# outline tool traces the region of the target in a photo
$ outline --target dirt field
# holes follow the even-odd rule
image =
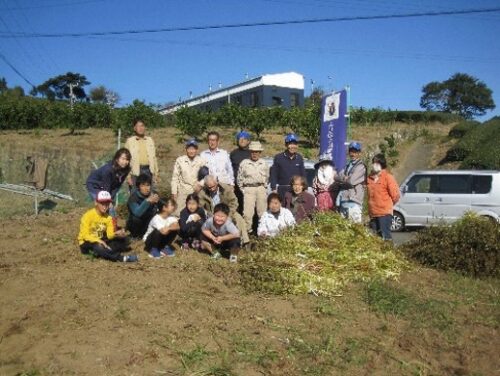
[[[138,264],[111,263],[82,256],[77,249],[75,238],[82,210],[0,221],[2,232],[0,243],[0,375],[338,375],[498,375],[500,285],[498,280],[479,281],[426,269],[414,270],[403,275],[400,282],[352,285],[344,296],[328,299],[311,296],[285,297],[248,294],[238,285],[238,266],[230,264],[225,260],[213,261],[198,253],[180,253],[173,259],[153,260],[146,257],[139,243],[133,246],[142,258]]]
[[[60,203],[51,210],[45,210],[37,217],[22,215],[16,208],[31,212],[31,198],[13,198],[6,193],[0,195],[0,288],[0,375],[365,375],[499,375],[500,284],[498,280],[478,280],[416,267],[404,274],[398,282],[359,283],[348,287],[344,296],[329,299],[312,296],[272,296],[246,293],[239,284],[238,265],[229,264],[226,260],[213,261],[203,254],[178,252],[174,259],[150,260],[137,242],[132,249],[142,257],[138,264],[109,263],[80,255],[76,242],[79,220],[85,208]],[[98,130],[94,135],[63,136],[64,131],[17,133],[0,132],[0,146],[7,144],[41,150],[47,145],[74,152],[75,148],[90,158],[104,155],[113,149],[114,138],[111,131]],[[164,185],[169,179],[169,167],[176,156],[182,153],[182,145],[175,142],[175,130],[163,129],[152,132],[158,145]],[[354,138],[362,141],[367,147],[375,147],[388,132],[413,132],[409,125],[374,128],[354,128]],[[265,133],[267,156],[282,149],[282,135]],[[222,146],[230,150],[234,132],[225,131]],[[431,133],[445,134],[447,129],[430,127]],[[318,151],[304,149],[313,159]],[[402,150],[402,158],[412,151]]]

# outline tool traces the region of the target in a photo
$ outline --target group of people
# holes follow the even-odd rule
[[[240,248],[248,246],[251,236],[273,237],[286,228],[311,218],[315,211],[337,210],[348,219],[360,223],[365,190],[368,189],[368,206],[372,229],[385,239],[391,239],[392,206],[399,198],[399,188],[394,178],[386,170],[387,164],[383,155],[377,155],[372,159],[372,172],[367,177],[367,168],[361,159],[361,144],[353,141],[349,146],[350,161],[338,174],[330,155],[321,155],[315,166],[316,174],[312,183],[312,194],[308,189],[304,160],[298,151],[298,137],[292,133],[285,136],[285,150],[274,157],[271,167],[262,157],[263,147],[259,141],[252,141],[249,133],[242,131],[236,135],[238,147],[230,153],[219,147],[220,135],[213,130],[207,134],[207,150],[199,152],[199,144],[194,138],[185,142],[185,155],[178,157],[174,163],[169,198],[161,198],[155,189],[160,183],[154,142],[146,133],[146,125],[140,119],[134,123],[134,135],[127,139],[124,147],[116,152],[112,161],[91,172],[85,184],[96,205],[82,216],[78,239],[82,253],[114,261],[133,262],[139,260],[136,255],[121,255],[130,248],[130,238],[142,239],[149,256],[156,259],[175,256],[173,242],[179,238],[182,249],[193,249],[208,253],[216,259],[225,254],[231,262],[236,262]],[[129,185],[130,195],[127,204],[129,214],[124,228],[118,228],[113,202],[124,181]]]

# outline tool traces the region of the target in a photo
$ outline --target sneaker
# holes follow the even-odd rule
[[[152,248],[149,254],[149,257],[156,259],[160,259],[162,256],[160,252],[157,248]]]
[[[238,260],[238,256],[236,255],[230,255],[229,260],[229,262],[234,263],[236,263]]]
[[[166,246],[166,247],[162,249],[161,253],[165,256],[169,257],[173,257],[175,256],[175,252],[170,246]]]
[[[215,251],[211,256],[212,259],[216,260],[221,258],[222,257],[220,253],[221,252]]]
[[[123,257],[123,262],[138,262],[139,259],[137,255],[128,255]]]

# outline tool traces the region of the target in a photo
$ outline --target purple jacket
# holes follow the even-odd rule
[[[315,208],[315,199],[313,195],[306,191],[299,194],[294,204],[293,200],[294,196],[292,192],[288,190],[285,194],[283,206],[291,211],[294,215],[296,222],[299,223],[305,219],[310,218]]]

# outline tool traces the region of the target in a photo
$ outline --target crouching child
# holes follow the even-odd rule
[[[186,206],[180,213],[179,226],[180,224],[180,230],[179,234],[181,238],[183,249],[189,249],[190,247],[197,250],[201,249],[202,226],[206,219],[206,214],[204,209],[199,206],[199,197],[195,194],[189,194],[186,199]]]
[[[202,227],[202,248],[211,254],[213,259],[217,259],[221,257],[221,252],[229,252],[229,262],[237,262],[237,259],[241,243],[240,232],[234,224],[229,218],[230,211],[229,206],[223,203],[220,203],[214,206],[214,212],[213,216],[206,220]]]
[[[257,231],[257,235],[260,237],[275,237],[279,232],[288,227],[293,226],[296,224],[295,218],[289,209],[282,207],[279,194],[275,193],[271,193],[267,198],[268,210],[264,213],[260,219]]]
[[[115,231],[112,219],[108,212],[112,201],[110,193],[106,191],[99,191],[96,196],[95,203],[95,208],[89,210],[82,216],[78,238],[80,249],[83,254],[91,254],[97,257],[112,261],[133,262],[138,261],[138,257],[134,255],[125,256],[121,254],[129,249],[129,241],[123,229]]]
[[[170,257],[175,256],[175,252],[172,247],[172,244],[175,239],[179,229],[178,219],[172,214],[175,212],[177,205],[175,201],[170,197],[166,202],[160,201],[158,204],[159,213],[154,216],[149,223],[146,233],[144,235],[143,239],[145,243],[145,249],[152,258],[158,259],[165,256]]]

